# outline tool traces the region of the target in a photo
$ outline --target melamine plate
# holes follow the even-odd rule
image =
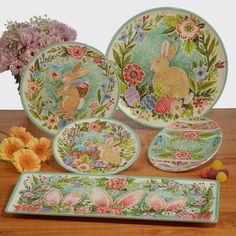
[[[119,107],[123,113],[135,121],[143,125],[156,128],[160,127],[164,127],[175,120],[181,118],[190,118],[203,115],[210,111],[222,93],[226,81],[227,73],[227,59],[224,47],[220,38],[211,25],[206,22],[205,20],[193,13],[182,9],[167,8],[152,9],[141,13],[135,16],[122,25],[113,38],[107,50],[107,55],[113,62],[120,81],[120,92]]]
[[[130,176],[96,176],[72,174],[60,173],[26,173],[22,174],[11,196],[6,208],[6,213],[31,215],[52,216],[96,217],[99,218],[116,218],[159,221],[166,221],[215,223],[218,221],[219,197],[219,185],[218,181],[197,179],[183,179],[173,178]]]
[[[84,119],[71,124],[62,129],[56,136],[53,143],[53,150],[54,156],[58,163],[69,171],[80,173],[99,174],[112,174],[117,173],[126,169],[135,162],[138,157],[140,150],[140,144],[139,139],[135,131],[128,126],[114,119],[102,118],[98,119],[94,117],[89,119]]]
[[[108,117],[112,115],[116,107],[119,95],[119,83],[112,65],[110,61],[100,52],[96,49],[82,43],[70,42],[66,42],[53,45],[39,52],[31,61],[28,65],[21,80],[21,98],[24,109],[33,123],[46,132],[53,135],[66,125],[76,120],[89,117]]]
[[[210,119],[205,117],[201,117],[190,120],[181,120],[174,122],[164,129],[158,133],[158,134],[153,140],[149,147],[148,154],[149,159],[152,165],[159,169],[167,171],[175,172],[186,171],[197,167],[205,163],[213,158],[216,154],[220,148],[222,141],[222,131],[218,124],[214,121]]]

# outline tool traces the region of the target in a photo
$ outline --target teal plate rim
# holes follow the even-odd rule
[[[29,68],[34,59],[40,55],[43,52],[47,50],[52,47],[54,47],[58,45],[69,44],[76,44],[88,47],[104,56],[104,59],[105,57],[107,61],[109,61],[114,70],[115,74],[115,78],[117,83],[117,99],[115,102],[113,109],[108,117],[112,117],[114,114],[118,105],[120,94],[120,82],[117,76],[117,74],[113,64],[109,58],[102,52],[96,48],[87,44],[81,42],[75,41],[68,41],[66,42],[61,42],[53,44],[50,45],[44,48],[34,55],[25,67],[24,71],[22,75],[22,78],[20,82],[20,95],[21,103],[25,112],[27,116],[31,121],[34,125],[35,125],[41,130],[52,136],[54,136],[57,134],[54,132],[52,132],[42,126],[40,126],[39,122],[38,124],[29,113],[23,98],[23,85],[26,72]],[[60,130],[59,128],[58,133]]]
[[[154,11],[163,10],[175,10],[185,12],[192,15],[197,17],[205,22],[212,30],[218,38],[222,46],[223,51],[225,55],[225,74],[224,83],[220,92],[215,100],[209,108],[203,112],[200,116],[203,116],[210,112],[211,110],[215,105],[221,96],[225,88],[226,82],[227,82],[228,72],[228,58],[225,47],[223,41],[213,26],[206,20],[197,14],[191,11],[181,8],[175,7],[171,7],[165,6],[167,7],[162,7],[152,8],[138,13],[129,19],[121,25],[112,38],[107,48],[105,55],[108,57],[108,55],[112,47],[112,45],[120,32],[127,24],[131,22],[136,18],[144,14],[146,14]],[[150,128],[161,129],[166,128],[162,126],[152,125],[148,124],[148,122],[144,122],[140,121],[136,118],[136,119],[131,115],[126,113],[122,106],[121,105],[119,101],[118,103],[118,107],[122,112],[126,116],[134,121],[139,124]],[[119,98],[118,101],[120,100]]]
[[[141,145],[140,140],[135,130],[128,125],[118,120],[112,118],[102,117],[93,117],[89,118],[81,119],[80,120],[73,122],[69,124],[60,130],[54,137],[52,145],[52,149],[54,158],[57,162],[59,164],[64,168],[69,171],[80,174],[84,174],[80,172],[75,170],[74,168],[69,167],[66,165],[59,159],[55,149],[56,149],[57,141],[57,140],[60,135],[64,130],[65,129],[77,123],[81,123],[89,121],[96,120],[112,121],[123,126],[124,127],[131,133],[134,135],[135,140],[137,143],[137,148],[136,153],[131,161],[126,165],[122,168],[117,170],[118,171],[112,171],[106,174],[107,173],[102,173],[101,175],[110,175],[118,173],[123,171],[127,169],[134,164],[137,160],[139,156],[141,149]],[[100,174],[92,174],[88,174],[92,176],[100,175]]]

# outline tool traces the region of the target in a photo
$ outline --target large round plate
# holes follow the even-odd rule
[[[138,14],[125,23],[117,32],[113,38],[107,50],[107,55],[113,62],[120,80],[120,92],[119,107],[123,113],[135,121],[143,125],[156,128],[164,127],[174,120],[181,118],[189,118],[206,114],[214,105],[220,96],[223,90],[227,75],[227,57],[221,40],[215,31],[205,20],[191,12],[182,9],[164,8],[157,8]]]
[[[197,118],[189,120],[181,120],[174,122],[164,129],[157,135],[149,146],[148,155],[151,164],[157,168],[167,171],[175,172],[186,171],[197,167],[205,163],[215,156],[219,149],[221,145],[222,141],[222,131],[217,123],[205,117]]]
[[[79,119],[90,117],[107,117],[111,116],[116,107],[119,96],[119,81],[116,76],[111,62],[99,51],[85,44],[73,42],[66,42],[53,45],[39,52],[31,61],[28,65],[24,73],[21,83],[21,98],[24,109],[33,123],[46,132],[53,135],[61,128],[67,124]]]
[[[58,163],[66,169],[72,172],[94,174],[112,174],[117,173],[126,169],[137,159],[140,151],[140,144],[139,139],[134,130],[133,130],[128,126],[116,120],[105,118],[91,118],[89,119],[85,119],[68,125],[59,132],[54,139],[53,146],[53,150],[54,156]]]

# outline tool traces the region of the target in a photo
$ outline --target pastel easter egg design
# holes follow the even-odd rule
[[[145,108],[149,110],[153,110],[154,105],[155,106],[157,99],[155,96],[149,94],[147,95],[140,101],[140,105],[144,106]]]
[[[171,104],[175,101],[172,97],[168,96],[165,97],[160,99],[156,102],[156,103],[154,107],[154,112],[157,114],[165,114],[169,112],[171,107]]]
[[[140,100],[140,96],[137,90],[133,87],[129,87],[126,91],[124,97],[126,101],[129,105],[133,107],[136,100],[137,101],[139,102]]]

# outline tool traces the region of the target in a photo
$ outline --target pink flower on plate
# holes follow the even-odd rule
[[[129,64],[124,68],[123,72],[124,80],[129,83],[131,84],[129,85],[134,85],[134,87],[137,83],[141,82],[145,75],[145,73],[142,69],[138,64]]]
[[[101,126],[96,122],[90,122],[88,125],[88,129],[89,131],[93,131],[98,132],[101,128]]]
[[[91,168],[90,164],[86,163],[80,163],[80,164],[76,166],[77,170],[78,170],[83,173],[89,172],[91,169]]]
[[[194,97],[194,98],[191,103],[194,109],[196,110],[203,111],[206,105],[207,107],[208,103],[204,98],[203,96],[198,96],[200,97]]]
[[[197,132],[193,132],[189,131],[191,132],[185,132],[182,134],[182,138],[186,140],[192,140],[198,138],[198,133]]]
[[[24,204],[20,205],[15,205],[15,207],[16,211],[21,212],[35,212],[40,211],[41,207],[41,205],[31,205]]]
[[[28,86],[28,92],[32,94],[36,93],[39,89],[39,85],[36,83],[29,83]]]
[[[96,54],[93,58],[93,62],[97,64],[101,62],[102,59],[101,56],[97,55]]]
[[[86,48],[82,47],[81,47],[78,45],[68,48],[68,53],[73,57],[79,60],[83,58],[86,54]]]
[[[90,212],[90,210],[86,208],[80,207],[82,208],[77,208],[75,209],[75,213],[82,214],[89,214]]]
[[[105,186],[109,189],[123,189],[127,187],[128,185],[128,183],[126,179],[120,178],[113,178],[105,182]]]
[[[112,208],[108,206],[104,206],[106,207],[99,207],[96,209],[96,213],[98,214],[107,215],[121,215],[122,211],[120,208]]]
[[[175,115],[179,115],[183,112],[182,103],[178,101],[175,101],[171,103],[170,112],[171,114]]]
[[[191,153],[189,151],[181,150],[180,151],[176,151],[174,154],[174,157],[177,159],[188,159],[189,158]]]
[[[56,126],[58,122],[58,118],[54,115],[51,114],[46,121],[47,125],[53,128],[54,127]]]
[[[176,29],[177,33],[179,33],[180,37],[185,40],[193,39],[200,30],[199,26],[197,24],[196,20],[193,18],[189,18],[186,20],[184,19],[180,21]]]
[[[49,74],[49,78],[54,81],[58,79],[60,76],[60,74],[56,71],[50,71]]]
[[[52,190],[46,193],[44,197],[44,203],[49,206],[58,205],[59,205],[62,199],[62,195],[60,191],[56,189],[54,190]]]

